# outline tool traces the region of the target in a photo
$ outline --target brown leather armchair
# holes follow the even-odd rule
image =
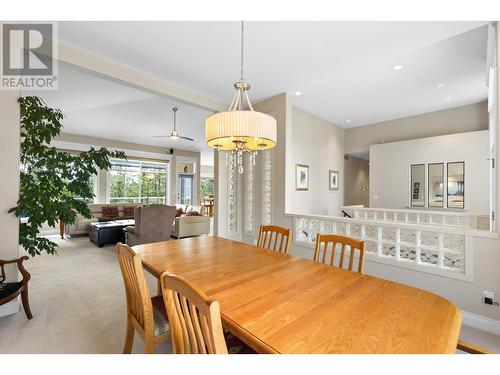
[[[23,266],[23,261],[28,260],[29,256],[22,256],[21,258],[12,260],[0,260],[0,305],[6,304],[16,298],[21,294],[21,297],[24,310],[28,319],[32,319],[33,317],[30,309],[28,295],[28,283],[31,277],[27,270]],[[22,280],[18,282],[14,282],[4,283],[6,276],[4,266],[7,264],[12,264],[17,262],[17,267],[22,276]]]
[[[160,205],[151,205],[153,206],[137,207],[135,208],[134,213],[135,225],[126,227],[127,245],[132,246],[148,243],[164,241],[169,241],[176,212],[176,206]]]

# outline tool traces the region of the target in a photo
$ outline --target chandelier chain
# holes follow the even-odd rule
[[[240,69],[241,67],[240,76],[242,83],[244,80],[244,38],[244,21],[241,21],[241,64]]]

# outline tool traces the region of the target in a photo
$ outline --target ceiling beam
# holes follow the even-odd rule
[[[152,75],[147,74],[96,55],[62,43],[58,43],[58,60],[90,73],[124,85],[151,93],[155,95],[166,97],[175,101],[198,107],[205,110],[214,111],[223,111],[227,104],[195,91],[184,88]]]

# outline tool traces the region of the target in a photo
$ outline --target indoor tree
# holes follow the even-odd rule
[[[17,217],[28,217],[28,222],[20,225],[19,242],[30,255],[34,256],[46,252],[50,254],[56,253],[57,244],[40,235],[40,230],[46,221],[50,227],[55,227],[59,219],[69,224],[73,224],[78,214],[90,219],[92,215],[85,201],[93,197],[92,185],[88,183],[97,173],[97,168],[104,169],[110,169],[110,158],[125,158],[125,153],[116,151],[110,151],[105,148],[96,149],[92,148],[86,152],[74,153],[59,150],[54,147],[50,146],[51,141],[60,134],[64,116],[59,109],[48,108],[40,97],[30,96],[19,98],[21,117],[21,141],[20,160],[21,164],[20,179],[20,194],[17,206],[10,209]]]

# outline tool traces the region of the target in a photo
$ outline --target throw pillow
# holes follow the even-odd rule
[[[174,216],[179,217],[183,214],[183,212],[182,208],[177,208],[176,211],[176,215]]]
[[[195,211],[191,211],[193,210],[189,211],[186,214],[186,216],[201,216],[201,214],[199,212]]]
[[[116,206],[108,206],[102,208],[102,214],[104,218],[114,218],[118,217],[118,207]]]
[[[132,217],[134,216],[134,212],[135,208],[134,206],[124,206],[123,209],[123,216],[126,217]]]

